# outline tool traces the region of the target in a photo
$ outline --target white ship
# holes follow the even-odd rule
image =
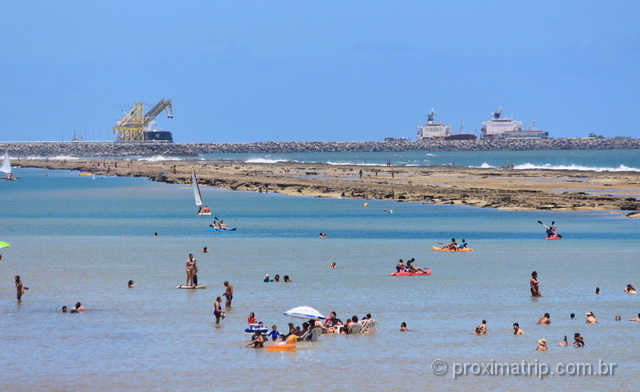
[[[422,126],[418,126],[419,131],[417,132],[418,136],[418,141],[428,139],[437,138],[435,139],[454,140],[475,140],[477,136],[470,134],[462,134],[462,125],[459,134],[453,134],[451,125],[445,125],[444,123],[435,121],[435,112],[432,108],[431,111],[428,115],[428,120],[426,124]]]
[[[500,106],[497,111],[493,113],[493,118],[489,121],[482,122],[483,125],[481,129],[481,139],[499,139],[522,138],[548,138],[548,132],[541,131],[534,128],[535,122],[533,122],[531,128],[522,128],[522,121],[515,121],[511,118],[502,117],[502,109]]]
[[[451,125],[446,125],[441,122],[435,122],[435,112],[432,108],[431,111],[428,115],[428,119],[426,124],[421,126],[417,126],[418,132],[417,131],[418,140],[433,138],[444,138],[448,136],[452,135],[452,129]]]

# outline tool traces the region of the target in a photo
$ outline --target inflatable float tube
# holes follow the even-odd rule
[[[206,230],[211,231],[236,231],[236,230],[235,226],[234,228],[224,229],[219,229],[209,228]]]
[[[269,345],[265,346],[266,350],[269,351],[289,351],[297,349],[295,344],[278,344],[276,345]]]
[[[297,337],[296,335],[292,335],[288,337],[284,343],[282,343],[274,345],[268,345],[264,347],[269,351],[286,351],[295,350],[296,348]]]
[[[410,272],[399,272],[391,273],[388,275],[393,276],[414,276],[425,275],[429,275],[433,272],[432,271],[431,269],[428,269],[424,272],[416,272],[418,273]]]
[[[563,237],[556,235],[554,236],[548,236],[543,239],[547,240],[555,240],[560,239]]]
[[[465,252],[474,251],[474,249],[469,248],[455,249],[457,250],[448,249],[444,249],[440,247],[434,246],[432,246],[433,250],[436,251],[455,252]]]
[[[250,333],[254,333],[257,331],[259,331],[263,334],[265,334],[269,332],[269,329],[267,328],[252,328],[250,327],[245,329],[245,332]]]

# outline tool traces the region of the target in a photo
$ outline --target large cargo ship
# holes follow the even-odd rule
[[[482,122],[483,125],[481,129],[481,139],[485,140],[523,138],[537,138],[544,139],[548,138],[548,132],[535,129],[535,122],[533,122],[531,128],[522,128],[522,121],[515,121],[511,118],[502,117],[502,109],[500,106],[497,111],[493,113],[493,116],[491,120]]]
[[[447,140],[475,140],[477,136],[470,134],[462,134],[462,132],[458,134],[453,134],[451,125],[446,125],[442,122],[435,122],[435,112],[432,108],[431,111],[428,115],[428,119],[426,124],[421,126],[417,126],[418,132],[417,131],[418,141],[422,140],[435,138]]]

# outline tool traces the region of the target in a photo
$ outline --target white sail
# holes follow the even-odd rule
[[[199,187],[197,183],[196,175],[194,169],[192,172],[192,183],[194,194],[196,206],[202,206],[203,203]]]
[[[12,169],[11,164],[9,158],[8,152],[6,152],[1,166],[0,167],[0,172],[4,172],[5,173],[10,174],[12,173]]]

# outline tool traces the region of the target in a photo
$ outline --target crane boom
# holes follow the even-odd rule
[[[132,110],[116,122],[116,126],[113,127],[113,131],[119,141],[129,142],[130,141],[146,141],[145,132],[150,124],[161,112],[166,110],[168,118],[173,118],[172,107],[172,99],[165,100],[163,97],[146,115],[144,109],[144,102],[136,102]]]

